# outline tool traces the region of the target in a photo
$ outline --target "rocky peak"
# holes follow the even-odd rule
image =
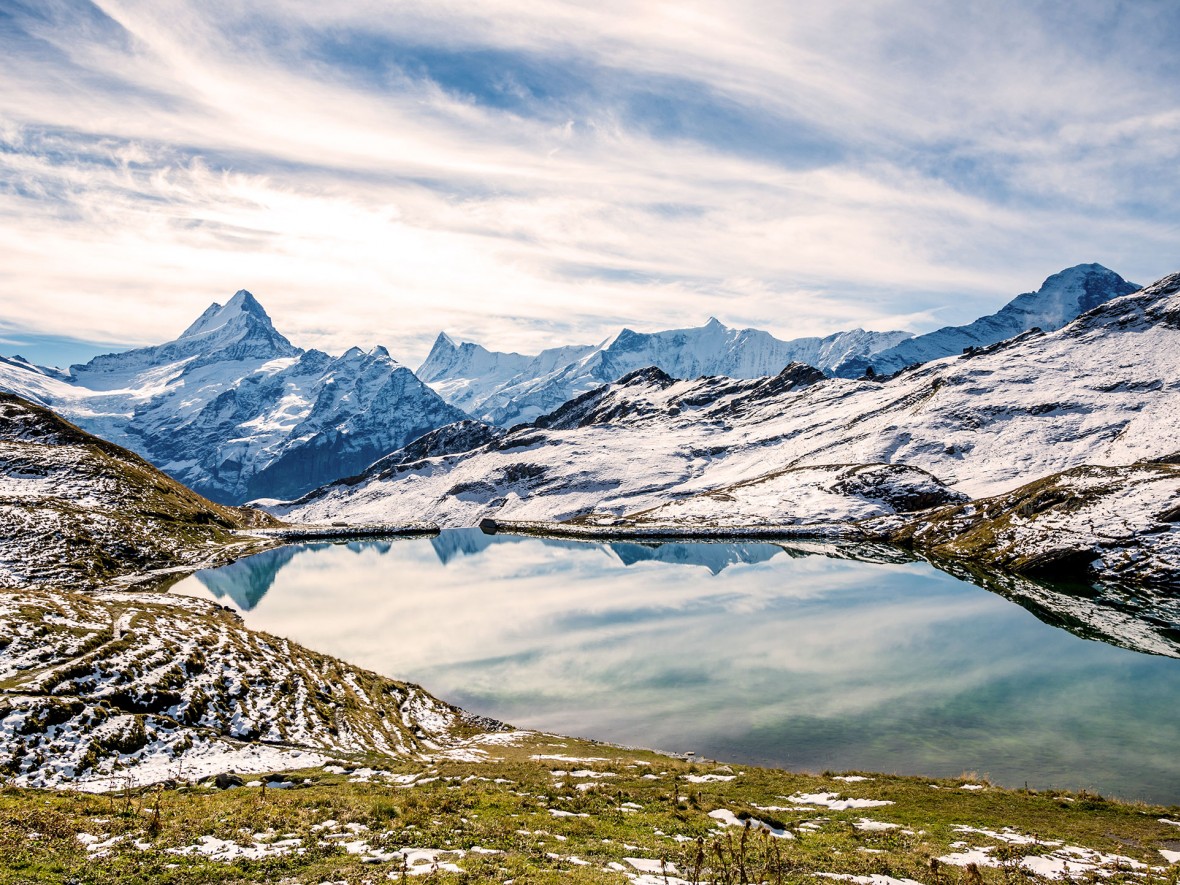
[[[1048,277],[1038,290],[1018,295],[999,310],[963,326],[950,326],[905,340],[892,347],[867,356],[849,358],[835,367],[834,375],[850,378],[861,377],[871,365],[877,375],[888,375],[907,367],[962,353],[969,348],[987,347],[1037,328],[1047,332],[1062,328],[1080,315],[1110,300],[1137,291],[1140,287],[1099,264],[1092,263],[1070,267]]]
[[[175,344],[200,345],[206,353],[225,352],[224,359],[243,359],[257,356],[274,357],[295,356],[302,352],[277,331],[265,309],[249,291],[241,289],[223,306],[214,303],[182,334]]]
[[[174,341],[120,353],[101,355],[84,364],[70,366],[72,380],[92,389],[107,389],[137,385],[136,377],[142,372],[184,361],[186,371],[220,362],[262,361],[299,356],[304,352],[277,331],[260,303],[247,290],[239,290],[224,306],[214,303]]]
[[[243,289],[237,291],[227,303],[223,306],[215,302],[208,307],[196,321],[181,334],[180,339],[190,338],[219,331],[231,324],[258,324],[276,334],[271,319],[262,306],[249,291]]]
[[[1081,314],[1111,299],[1137,291],[1140,287],[1099,264],[1091,263],[1068,268],[1048,277],[1037,291],[1023,294],[1012,300],[996,314],[997,320],[1018,319],[1025,328],[1012,330],[1013,334],[1035,326],[1047,331],[1059,328]]]
[[[444,332],[440,332],[436,338],[426,359],[417,370],[417,374],[421,380],[427,383],[438,380],[446,375],[447,371],[452,368],[459,354],[459,345]]]

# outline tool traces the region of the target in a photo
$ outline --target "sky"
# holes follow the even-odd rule
[[[0,352],[60,365],[97,353],[173,339],[210,304],[249,288],[293,343],[335,352],[380,344],[415,367],[439,330],[504,351],[600,341],[624,325],[646,331],[703,324],[710,316],[789,338],[854,328],[927,330],[975,319],[1068,265],[1096,261],[1143,285],[1180,268],[1180,84],[1172,63],[1180,37],[1180,8],[1173,0],[964,3],[958,0],[652,2],[492,0],[174,2],[170,0],[0,0]]]

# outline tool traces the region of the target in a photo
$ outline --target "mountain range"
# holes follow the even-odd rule
[[[1033,331],[880,379],[826,378],[816,369],[795,363],[773,378],[742,380],[714,377],[680,381],[655,368],[640,370],[570,401],[549,415],[468,448],[463,443],[418,451],[416,460],[393,454],[350,483],[330,486],[274,512],[298,521],[370,521],[425,518],[444,526],[473,524],[484,518],[564,520],[598,514],[608,526],[612,520],[640,518],[659,507],[658,521],[692,525],[783,524],[864,519],[994,495],[1081,465],[1123,465],[1180,458],[1180,280],[1178,273],[1132,294],[1106,301],[1055,332]],[[1173,522],[1156,518],[1163,505],[1144,503],[1143,515],[1126,502],[1095,518],[1108,532],[1171,531]],[[1170,468],[1142,487],[1165,495],[1175,479]]]
[[[491,351],[476,343],[458,343],[442,332],[416,374],[450,403],[485,422],[503,427],[536,419],[579,395],[639,369],[653,366],[680,380],[714,375],[747,380],[774,375],[793,362],[805,363],[829,375],[856,378],[866,373],[889,374],[906,367],[962,352],[967,347],[987,346],[1037,327],[1049,332],[1103,302],[1140,288],[1098,264],[1083,264],[1050,276],[1037,291],[1018,296],[998,311],[964,326],[946,327],[918,337],[904,331],[876,332],[857,329],[816,337],[781,340],[762,330],[729,328],[713,317],[702,327],[646,333],[625,329],[596,346],[574,345],[545,350],[534,356]]]
[[[987,345],[1034,327],[1056,328],[1084,310],[1136,288],[1100,265],[1080,265],[1050,277],[1038,292],[1021,295],[997,313],[970,324],[915,337],[906,332],[847,331],[820,338],[778,339],[763,330],[729,328],[713,318],[702,327],[646,333],[625,329],[596,346],[575,345],[552,348],[534,356],[494,352],[472,343],[456,344],[442,333],[416,375],[379,347],[366,351],[353,347],[338,357],[297,347],[276,330],[265,310],[249,292],[241,289],[225,305],[213,304],[173,342],[98,357],[65,371],[40,367],[18,357],[0,357],[0,388],[49,407],[93,433],[135,451],[178,480],[219,503],[296,498],[320,486],[359,473],[393,450],[402,462],[442,448],[452,451],[490,442],[511,425],[530,422],[632,372],[652,367],[683,381],[712,376],[751,381],[775,377],[792,363],[806,363],[825,375],[858,376],[875,366],[877,376],[909,364]]]
[[[366,352],[354,347],[338,357],[294,346],[276,330],[264,309],[250,293],[241,289],[225,305],[213,304],[173,342],[97,357],[64,373],[41,368],[19,359],[0,360],[0,387],[49,407],[88,430],[143,455],[173,477],[217,502],[236,503],[255,498],[288,498],[363,469],[379,457],[430,430],[467,417],[443,401],[381,347]]]
[[[695,378],[706,374],[746,379],[775,375],[791,362],[801,362],[823,369],[870,356],[909,337],[909,332],[869,332],[858,329],[819,338],[802,338],[784,341],[757,329],[733,329],[712,318],[702,327],[646,333],[625,329],[596,346],[569,346],[550,349],[533,356],[489,351],[476,343],[457,344],[442,332],[416,374],[449,402],[481,420],[504,427],[530,421],[580,395],[638,369],[654,366],[677,378]]]

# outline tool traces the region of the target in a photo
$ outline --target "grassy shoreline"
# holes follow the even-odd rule
[[[232,789],[177,784],[97,795],[62,791],[0,789],[0,882],[321,882],[372,883],[422,874],[443,882],[665,882],[755,882],[820,882],[832,876],[877,885],[901,879],[940,885],[1019,882],[1047,878],[1172,883],[1180,868],[1160,852],[1180,849],[1180,810],[1078,794],[1001,789],[980,781],[865,774],[819,775],[700,762],[533,732],[517,732],[474,739],[461,750],[444,751],[427,761],[398,761],[372,756],[331,763]]]

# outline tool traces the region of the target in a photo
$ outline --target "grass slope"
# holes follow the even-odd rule
[[[0,587],[30,587],[50,584],[92,589],[121,578],[227,561],[264,542],[244,540],[233,535],[235,529],[280,523],[259,511],[217,505],[176,482],[131,452],[85,432],[49,411],[10,394],[0,394]]]
[[[190,785],[99,795],[9,789],[0,791],[0,883],[75,882],[94,883],[302,882],[375,883],[421,875],[434,882],[726,883],[851,881],[863,885],[921,882],[930,885],[1002,885],[1047,879],[1176,884],[1180,843],[1179,809],[1120,804],[1096,796],[1002,790],[976,778],[934,781],[911,777],[810,775],[692,761],[530,732],[516,732],[475,739],[466,750],[439,754],[431,762],[343,761],[226,790]]]
[[[0,593],[0,772],[9,782],[33,787],[73,784],[96,790],[220,772],[230,769],[264,771],[276,767],[310,764],[337,753],[377,753],[388,758],[417,758],[481,730],[458,710],[440,702],[416,686],[390,680],[278,638],[246,629],[236,615],[204,600],[147,592],[89,594],[29,590]]]

